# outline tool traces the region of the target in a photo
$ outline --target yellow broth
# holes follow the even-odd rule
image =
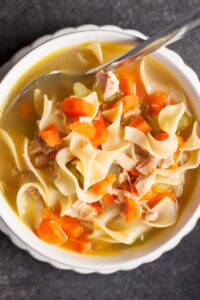
[[[39,118],[35,112],[30,119],[22,119],[19,112],[22,104],[26,102],[30,103],[34,111],[33,96],[33,90],[38,87],[45,93],[48,95],[49,99],[55,98],[59,102],[63,100],[66,97],[72,94],[73,81],[59,77],[49,78],[43,81],[15,103],[10,111],[7,108],[19,92],[29,83],[40,75],[53,70],[61,70],[65,69],[72,72],[75,70],[78,72],[82,72],[89,68],[97,65],[98,63],[96,57],[83,49],[84,45],[79,47],[60,50],[48,56],[41,60],[33,66],[20,78],[18,80],[10,93],[7,105],[0,121],[0,128],[4,129],[9,133],[20,150],[22,152],[22,145],[21,147],[22,138],[25,134],[28,138],[32,138],[36,130],[36,120]],[[5,145],[0,141],[1,152],[0,159],[0,179],[3,183],[4,191],[8,202],[16,213],[17,215],[16,200],[17,192],[20,186],[20,180],[18,177],[13,179],[10,175],[13,164],[11,157]],[[100,241],[93,243],[93,249],[89,253],[97,255],[118,253],[120,251],[129,250],[142,245],[150,239],[157,237],[161,233],[171,228],[166,229],[153,229],[145,234],[132,245],[116,244],[110,244]],[[191,186],[194,186],[197,179],[198,170],[199,169],[187,172],[186,182],[184,186],[184,190],[181,197],[179,198],[180,212],[185,208],[191,196],[192,191]],[[107,61],[125,52],[129,49],[130,45],[125,45],[109,43],[101,43],[104,61]],[[90,64],[86,66],[77,61],[77,53],[82,53],[86,60],[89,58]],[[91,80],[79,80],[89,88],[93,87],[94,78]],[[137,68],[141,62],[137,62],[131,66],[127,68]],[[169,72],[162,66],[160,66],[162,72]],[[171,73],[172,80],[176,81],[176,80]]]

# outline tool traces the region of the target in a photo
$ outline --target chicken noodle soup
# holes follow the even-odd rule
[[[186,95],[171,73],[152,58],[146,57],[114,72],[99,71],[93,78],[88,79],[80,78],[77,83],[62,76],[48,78],[40,83],[15,103],[12,102],[18,92],[29,82],[41,74],[51,70],[64,69],[74,72],[82,72],[126,51],[129,46],[109,43],[90,43],[79,47],[61,50],[49,56],[35,65],[20,78],[11,92],[0,122],[0,142],[1,152],[0,187],[11,205],[20,217],[41,240],[54,245],[66,247],[81,253],[99,253],[128,249],[132,245],[141,245],[146,239],[157,235],[160,230],[174,225],[178,218],[182,205],[190,196],[189,182],[190,176],[199,165],[200,153],[199,125],[193,116],[186,100]]]

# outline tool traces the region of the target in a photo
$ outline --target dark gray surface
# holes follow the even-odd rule
[[[25,252],[15,247],[6,236],[0,233],[0,300],[15,299],[70,299],[83,300],[96,299],[100,300],[119,299],[132,300],[145,299],[170,299],[195,300],[200,298],[200,222],[196,227],[175,249],[164,255],[156,261],[129,272],[120,272],[105,276],[95,274],[89,275],[81,275],[73,272],[57,270],[46,264],[36,261]],[[182,13],[195,5],[200,4],[200,0],[131,0],[79,0],[53,0],[49,1],[39,0],[0,0],[0,64],[4,63],[17,50],[44,34],[50,33],[64,27],[91,23],[99,25],[110,24],[118,25],[124,28],[134,28],[146,34],[152,33],[174,19]],[[200,30],[191,36],[180,42],[173,47],[200,76]]]

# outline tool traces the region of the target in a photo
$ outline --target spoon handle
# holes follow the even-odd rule
[[[172,23],[149,38],[132,49],[128,52],[113,60],[101,67],[105,70],[115,69],[129,63],[133,60],[140,58],[153,52],[162,47],[170,44],[184,37],[190,32],[200,26],[200,5],[182,16]]]

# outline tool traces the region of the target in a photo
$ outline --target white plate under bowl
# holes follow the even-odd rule
[[[34,258],[48,263],[57,268],[76,271],[80,273],[88,273],[97,272],[103,274],[109,274],[119,270],[129,270],[137,267],[144,263],[150,262],[156,259],[165,252],[175,247],[185,235],[191,231],[195,225],[200,215],[200,207],[198,199],[198,195],[200,192],[200,178],[194,190],[191,200],[187,207],[187,211],[185,210],[181,215],[177,223],[168,231],[152,241],[148,242],[143,246],[130,252],[112,256],[86,256],[66,251],[47,244],[37,238],[19,219],[11,209],[3,197],[0,202],[0,228],[12,241],[15,245],[29,252]],[[110,25],[99,27],[95,25],[86,25],[75,28],[66,28],[59,31],[54,34],[42,37],[29,46],[20,50],[5,64],[0,68],[0,80],[8,73],[0,85],[0,101],[2,102],[11,86],[9,86],[11,80],[14,85],[14,78],[18,78],[27,68],[23,67],[28,64],[35,63],[34,59],[36,58],[41,48],[37,48],[34,55],[30,54],[23,59],[23,65],[19,60],[32,50],[43,43],[56,37],[75,32],[82,31],[88,31],[89,40],[105,40],[110,38],[116,41],[116,36],[118,32],[118,39],[122,41],[126,39],[123,33],[143,38],[146,38],[143,34],[131,29],[123,30],[115,26]],[[197,76],[192,69],[185,65],[180,56],[171,50],[164,48],[155,53],[153,56],[167,67],[178,79],[184,87],[192,102],[192,105],[196,107],[200,104],[200,83]],[[84,41],[88,33],[84,32],[80,43]],[[198,119],[200,119],[200,115],[196,109]],[[42,47],[44,54],[45,43]],[[114,31],[113,38],[110,33]],[[15,66],[9,73],[8,71],[15,65]],[[107,34],[102,32],[102,30],[107,31]],[[54,50],[58,47],[54,44]],[[100,32],[95,34],[94,30]],[[78,40],[75,44],[78,44]]]

